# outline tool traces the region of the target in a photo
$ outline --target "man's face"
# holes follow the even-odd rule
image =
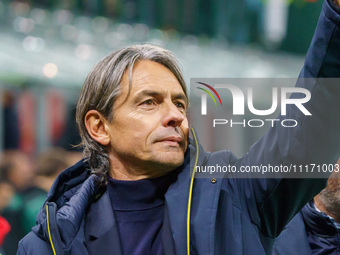
[[[188,121],[186,115],[187,106],[188,102],[180,84],[172,72],[168,69],[160,64],[150,61],[140,61],[135,64],[132,73],[132,85],[129,95],[128,92],[129,83],[128,70],[124,75],[121,82],[122,86],[121,93],[114,105],[113,119],[109,126],[110,141],[111,175],[118,168],[125,168],[128,172],[132,173],[137,170],[137,174],[151,177],[155,177],[163,175],[181,165],[184,160],[184,154],[187,148],[188,142]]]
[[[333,171],[333,172],[328,180],[328,184],[327,184],[326,188],[321,191],[318,196],[320,196],[323,203],[328,212],[332,213],[334,218],[334,215],[339,221],[340,213],[340,172],[338,171]],[[337,163],[338,167],[340,164],[340,157]]]
[[[338,209],[339,213],[340,211],[340,178],[339,174],[333,174],[336,172],[333,172],[331,176],[328,180],[328,183],[325,189],[321,191],[321,193],[325,198],[325,196],[331,201],[333,202],[329,203],[335,205],[336,202]]]

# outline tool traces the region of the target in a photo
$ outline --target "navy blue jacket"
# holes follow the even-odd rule
[[[206,255],[213,254],[229,254],[233,255],[250,254],[271,254],[274,239],[301,208],[326,185],[326,180],[275,178],[277,179],[257,179],[221,178],[215,181],[205,178],[195,178],[193,184],[190,220],[190,253]],[[198,153],[198,165],[227,165],[231,164],[236,166],[265,164],[278,165],[320,163],[334,164],[340,154],[340,84],[336,87],[327,87],[316,82],[308,83],[300,82],[299,86],[305,87],[311,91],[312,99],[304,105],[314,116],[306,118],[297,108],[289,106],[285,118],[292,118],[298,120],[299,126],[295,128],[285,128],[279,125],[272,128],[256,143],[252,146],[246,155],[238,159],[229,151],[207,153],[194,141],[190,142],[189,148],[177,180],[169,188],[165,196],[165,210],[163,226],[163,245],[165,254],[187,254],[187,212],[191,180],[190,153],[194,160]],[[37,219],[38,225],[19,244],[18,254],[112,254],[117,255],[121,254],[119,237],[108,193],[98,191],[95,179],[82,161],[66,170],[57,178]],[[325,2],[311,47],[308,52],[301,77],[340,77],[340,47],[339,15]]]
[[[340,255],[340,230],[336,228],[333,221],[328,216],[321,212],[318,212],[311,203],[308,203],[291,221],[285,228],[275,242],[273,250],[273,255],[291,255],[295,254],[304,255],[320,254],[329,255]]]

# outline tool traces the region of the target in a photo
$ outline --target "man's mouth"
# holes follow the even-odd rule
[[[168,136],[170,137],[166,137],[159,140],[159,142],[165,143],[171,146],[179,146],[180,144],[183,140],[180,136]]]

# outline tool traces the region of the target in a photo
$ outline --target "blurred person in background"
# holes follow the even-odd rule
[[[339,239],[340,228],[340,157],[336,165],[336,169],[329,178],[326,188],[324,189],[307,204],[304,207],[291,221],[282,232],[275,242],[273,250],[273,255],[289,255],[293,254],[310,255],[315,254],[332,255],[336,255],[340,254],[340,237]]]
[[[69,167],[79,161],[82,157],[82,153],[77,152],[73,151],[68,151],[60,147],[53,147],[44,151],[37,156],[34,162],[35,175],[32,181],[32,186],[28,192],[26,192],[23,200],[22,213],[23,222],[25,222],[24,226],[24,230],[26,233],[30,232],[32,227],[36,225],[36,216],[44,202],[46,198],[47,194],[56,178],[64,169]]]
[[[13,186],[14,193],[8,205],[2,210],[2,216],[8,221],[11,226],[11,230],[6,237],[3,244],[3,248],[6,255],[10,255],[15,254],[18,242],[26,233],[24,226],[25,223],[22,216],[22,210],[25,196],[32,187],[32,185],[34,174],[32,162],[29,156],[18,150],[7,150],[2,153],[0,166],[1,170],[1,176],[9,183]]]
[[[11,200],[15,193],[15,191],[13,185],[9,182],[7,180],[3,179],[0,176],[0,214],[6,208],[7,208],[10,203]],[[1,168],[0,170],[1,172]]]
[[[14,189],[13,185],[6,180],[1,177],[1,168],[0,170],[0,254],[4,255],[6,254],[4,251],[3,247],[4,241],[11,229],[11,227],[9,223],[2,215],[3,210],[9,205],[12,198],[15,192]]]
[[[2,96],[2,100],[0,100],[2,104],[3,114],[3,120],[6,125],[3,125],[4,130],[3,132],[4,144],[4,148],[7,149],[17,149],[19,146],[19,130],[17,109],[15,107],[15,97],[14,92],[13,92],[9,90],[5,90],[0,96]]]
[[[22,152],[14,150],[4,151],[3,158],[1,165],[2,169],[2,175],[8,180],[8,184],[12,185],[13,194],[6,205],[2,207],[4,216],[13,225],[12,230],[4,242],[4,250],[7,255],[15,254],[17,249],[17,243],[23,236],[30,232],[32,227],[36,225],[36,216],[46,198],[48,192],[58,174],[63,170],[81,159],[81,153],[75,152],[70,152],[58,147],[52,147],[37,155],[32,164],[32,160]]]
[[[24,195],[22,202],[22,210],[21,208],[23,225],[25,233],[30,232],[32,227],[36,224],[36,216],[46,198],[47,194],[53,183],[55,179],[61,171],[70,166],[68,159],[68,152],[62,148],[54,147],[46,150],[39,154],[34,161],[34,169],[35,175],[32,181],[32,186]]]
[[[294,215],[315,195],[325,186],[327,180],[277,178],[257,179],[225,178],[211,180],[207,178],[194,178],[190,164],[190,155],[198,161],[197,165],[233,165],[237,167],[264,164],[306,164],[312,161],[335,163],[340,151],[340,119],[336,118],[340,105],[339,99],[340,87],[330,88],[317,82],[303,86],[313,95],[307,106],[313,109],[313,117],[307,118],[292,105],[288,106],[288,118],[292,116],[305,121],[295,129],[286,130],[274,125],[249,151],[243,158],[238,159],[229,151],[207,153],[200,147],[193,130],[193,139],[189,139],[189,127],[186,114],[188,103],[186,88],[178,63],[170,51],[150,45],[134,45],[114,52],[99,62],[89,74],[84,84],[77,107],[77,121],[87,157],[61,173],[54,183],[42,208],[37,217],[38,224],[19,244],[18,254],[164,254],[228,254],[232,255],[251,254],[271,254],[274,239]],[[340,10],[332,1],[325,1],[316,32],[300,77],[340,77],[340,59],[339,50],[340,32],[338,23]],[[332,120],[332,125],[325,127],[322,120]]]
[[[14,185],[15,189],[18,194],[24,193],[31,187],[34,174],[34,172],[31,158],[24,153],[18,150],[6,150],[3,152],[1,165],[3,170],[3,174],[6,179]]]

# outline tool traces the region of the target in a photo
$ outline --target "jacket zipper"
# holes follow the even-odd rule
[[[52,239],[50,228],[49,213],[48,203],[46,203],[46,207],[47,223],[48,233],[49,239],[52,249],[54,255],[56,255],[56,254],[54,246]]]
[[[190,255],[190,223],[191,207],[192,195],[194,178],[195,176],[195,171],[198,160],[199,150],[198,142],[196,136],[194,129],[191,126],[191,129],[196,146],[196,157],[194,166],[193,171],[191,177],[191,181],[190,185],[188,202],[187,213],[187,255]]]
[[[60,238],[59,233],[56,228],[57,228],[56,219],[56,204],[52,202],[51,203],[47,202],[46,205],[46,215],[48,235],[49,240],[53,253],[53,255],[64,255],[64,251],[60,248],[58,244],[62,243],[61,242]]]

